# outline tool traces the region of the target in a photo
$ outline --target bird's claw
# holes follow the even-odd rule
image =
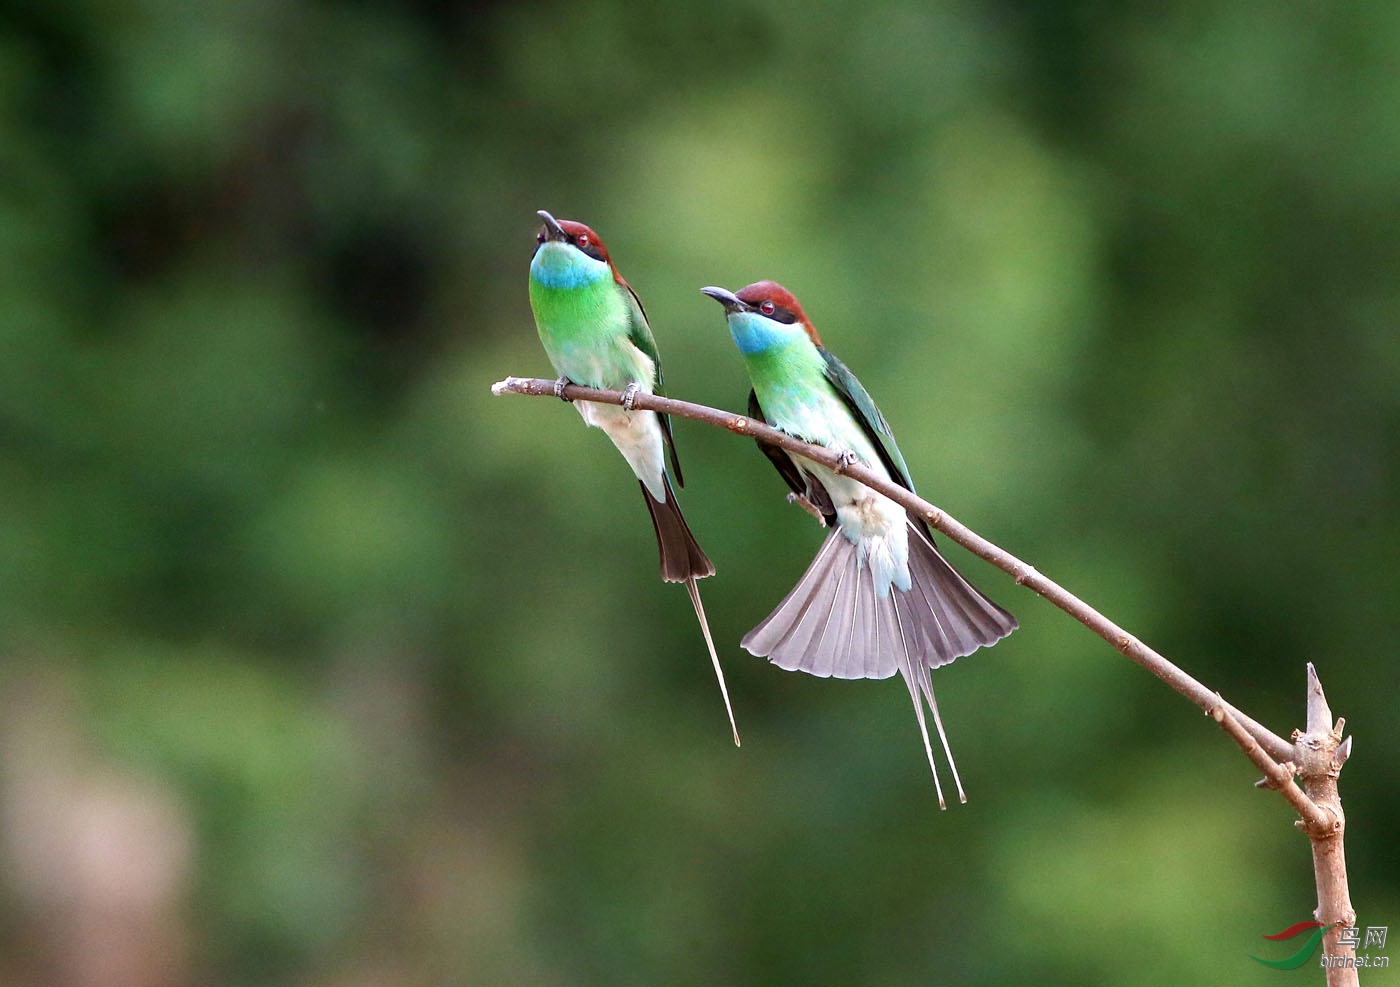
[[[850,450],[842,450],[838,456],[838,472],[843,473],[853,466],[858,465],[861,461],[858,455]]]
[[[561,376],[554,383],[554,395],[567,403],[571,403],[571,399],[564,395],[564,388],[571,382],[567,377]]]
[[[826,526],[826,520],[823,514],[812,502],[806,495],[790,492],[787,496],[787,501],[801,508]]]
[[[635,400],[637,395],[640,391],[640,385],[635,381],[628,384],[624,390],[622,398],[621,405],[628,413],[632,412]]]

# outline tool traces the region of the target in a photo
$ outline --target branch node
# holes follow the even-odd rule
[[[1336,808],[1329,804],[1313,802],[1318,814],[1312,817],[1299,819],[1297,823],[1311,839],[1326,839],[1334,837],[1341,833],[1343,828],[1343,821]]]
[[[748,427],[748,420],[743,417],[733,417],[725,423],[727,428],[732,431],[738,433],[743,433],[747,431]]]

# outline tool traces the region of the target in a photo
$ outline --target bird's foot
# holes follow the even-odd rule
[[[791,504],[795,504],[814,517],[825,526],[826,520],[823,514],[812,502],[809,498],[804,495],[792,492],[787,495],[787,501]]]
[[[844,450],[839,453],[837,468],[837,473],[844,473],[851,467],[860,464],[861,460],[852,450]]]
[[[628,413],[632,412],[636,396],[640,391],[640,385],[635,381],[628,384],[624,390],[621,405]]]
[[[564,389],[568,384],[572,383],[567,377],[561,376],[554,382],[554,395],[558,398],[566,402],[571,403],[571,399],[564,395]]]

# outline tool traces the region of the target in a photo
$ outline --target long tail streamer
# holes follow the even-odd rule
[[[735,745],[740,747],[740,739],[724,677],[711,634],[701,599],[696,578],[692,577],[684,581],[701,627],[728,715]]]

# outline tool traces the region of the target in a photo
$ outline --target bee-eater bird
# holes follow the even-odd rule
[[[574,404],[588,425],[601,428],[624,456],[640,483],[658,541],[662,579],[685,583],[701,627],[737,744],[739,735],[696,581],[716,571],[694,538],[680,510],[672,484],[684,485],[668,416],[632,408],[637,392],[664,394],[661,365],[653,334],[637,295],[618,272],[598,234],[582,223],[556,220],[547,211],[538,212],[543,222],[530,268],[529,295],[539,337],[559,377],[554,391],[562,398],[566,383],[626,391],[622,407],[580,400]]]
[[[974,588],[936,551],[926,522],[870,488],[815,462],[762,442],[758,443],[793,492],[833,529],[802,578],[773,612],[741,640],[747,650],[787,670],[801,670],[820,677],[884,679],[900,672],[911,696],[942,809],[946,807],[929,739],[921,697],[927,699],[962,802],[966,800],[935,700],[929,671],[998,641],[1019,626],[1014,617]],[[796,298],[778,283],[763,280],[734,293],[714,286],[701,289],[724,307],[731,335],[742,355],[751,380],[748,414],[802,440],[831,449],[913,491],[908,470],[884,417],[861,384],[840,360],[827,351]]]

